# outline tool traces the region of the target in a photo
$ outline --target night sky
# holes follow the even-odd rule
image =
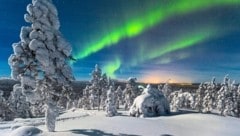
[[[126,79],[129,77],[137,77],[139,81],[150,82],[166,82],[169,78],[171,82],[198,82],[209,81],[214,75],[220,83],[226,74],[240,83],[240,0],[52,0],[58,9],[61,26],[60,30],[66,39],[73,47],[73,57],[79,60],[72,64],[75,77],[79,80],[89,80],[91,72],[96,64],[99,64],[103,71],[113,78]],[[32,1],[28,0],[1,0],[0,9],[0,15],[1,19],[0,24],[0,77],[10,77],[10,69],[7,60],[12,52],[12,43],[20,41],[19,35],[21,26],[28,25],[24,20],[23,16],[26,12],[26,6]]]

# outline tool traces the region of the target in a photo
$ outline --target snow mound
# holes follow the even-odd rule
[[[16,129],[13,131],[12,132],[10,135],[11,136],[40,136],[41,135],[43,131],[35,127],[31,126],[24,126],[20,127]]]
[[[165,115],[170,113],[170,109],[169,104],[167,100],[163,94],[158,90],[154,88],[151,88],[150,84],[148,87],[144,89],[143,93],[134,100],[133,104],[130,109],[130,111],[129,111],[131,116],[142,117],[151,117]]]

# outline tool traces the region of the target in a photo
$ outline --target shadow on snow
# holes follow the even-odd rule
[[[126,134],[122,134],[122,133],[115,135],[117,134],[108,133],[101,130],[91,129],[74,129],[69,131],[75,134],[80,134],[88,136],[104,136],[102,135],[107,136],[138,136],[140,135]],[[164,135],[162,136],[166,136],[168,135]]]

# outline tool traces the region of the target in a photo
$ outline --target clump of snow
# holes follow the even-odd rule
[[[152,88],[149,84],[148,87],[143,91],[142,95],[138,96],[134,101],[129,111],[131,116],[135,116],[140,117],[138,116],[145,117],[150,117],[164,115],[169,114],[170,110],[169,104],[165,96],[158,90],[154,88]]]
[[[42,134],[43,131],[38,128],[31,126],[23,126],[21,127],[20,127],[16,129],[13,131],[12,132],[10,135],[11,136],[40,136],[38,135]]]

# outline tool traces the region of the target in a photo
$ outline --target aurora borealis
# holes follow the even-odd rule
[[[113,78],[126,79],[129,77],[137,77],[140,81],[151,82],[166,82],[169,78],[173,82],[199,82],[208,81],[214,75],[220,82],[226,73],[233,78],[240,81],[240,45],[240,22],[240,0],[193,0],[130,0],[120,0],[116,1],[108,0],[73,0],[69,1],[65,0],[53,0],[59,12],[59,16],[61,24],[61,31],[65,37],[73,47],[73,57],[78,60],[72,64],[74,73],[77,79],[82,80],[89,80],[91,71],[97,63],[107,75]],[[18,37],[21,26],[28,25],[22,20],[25,13],[26,5],[31,1],[25,0],[20,1],[8,0],[2,0],[0,7],[0,17],[5,21],[0,22],[0,31],[5,33],[0,34],[0,45],[2,48],[1,53],[3,57],[0,58],[1,68],[0,76],[10,76],[10,70],[7,61],[8,56],[12,53],[11,44],[19,39]]]
[[[106,47],[115,45],[121,40],[126,38],[130,38],[136,36],[140,34],[146,30],[164,21],[172,16],[186,14],[194,11],[206,9],[210,7],[225,5],[229,5],[240,4],[240,0],[216,0],[212,1],[202,0],[203,1],[199,0],[194,1],[190,0],[180,0],[173,3],[169,3],[163,6],[160,6],[155,9],[142,14],[141,16],[135,17],[129,19],[118,27],[112,30],[108,33],[102,37],[97,40],[97,41],[85,46],[83,50],[78,53],[74,56],[78,59],[84,58],[92,54],[93,53],[97,52]],[[160,2],[156,4],[160,5]]]

